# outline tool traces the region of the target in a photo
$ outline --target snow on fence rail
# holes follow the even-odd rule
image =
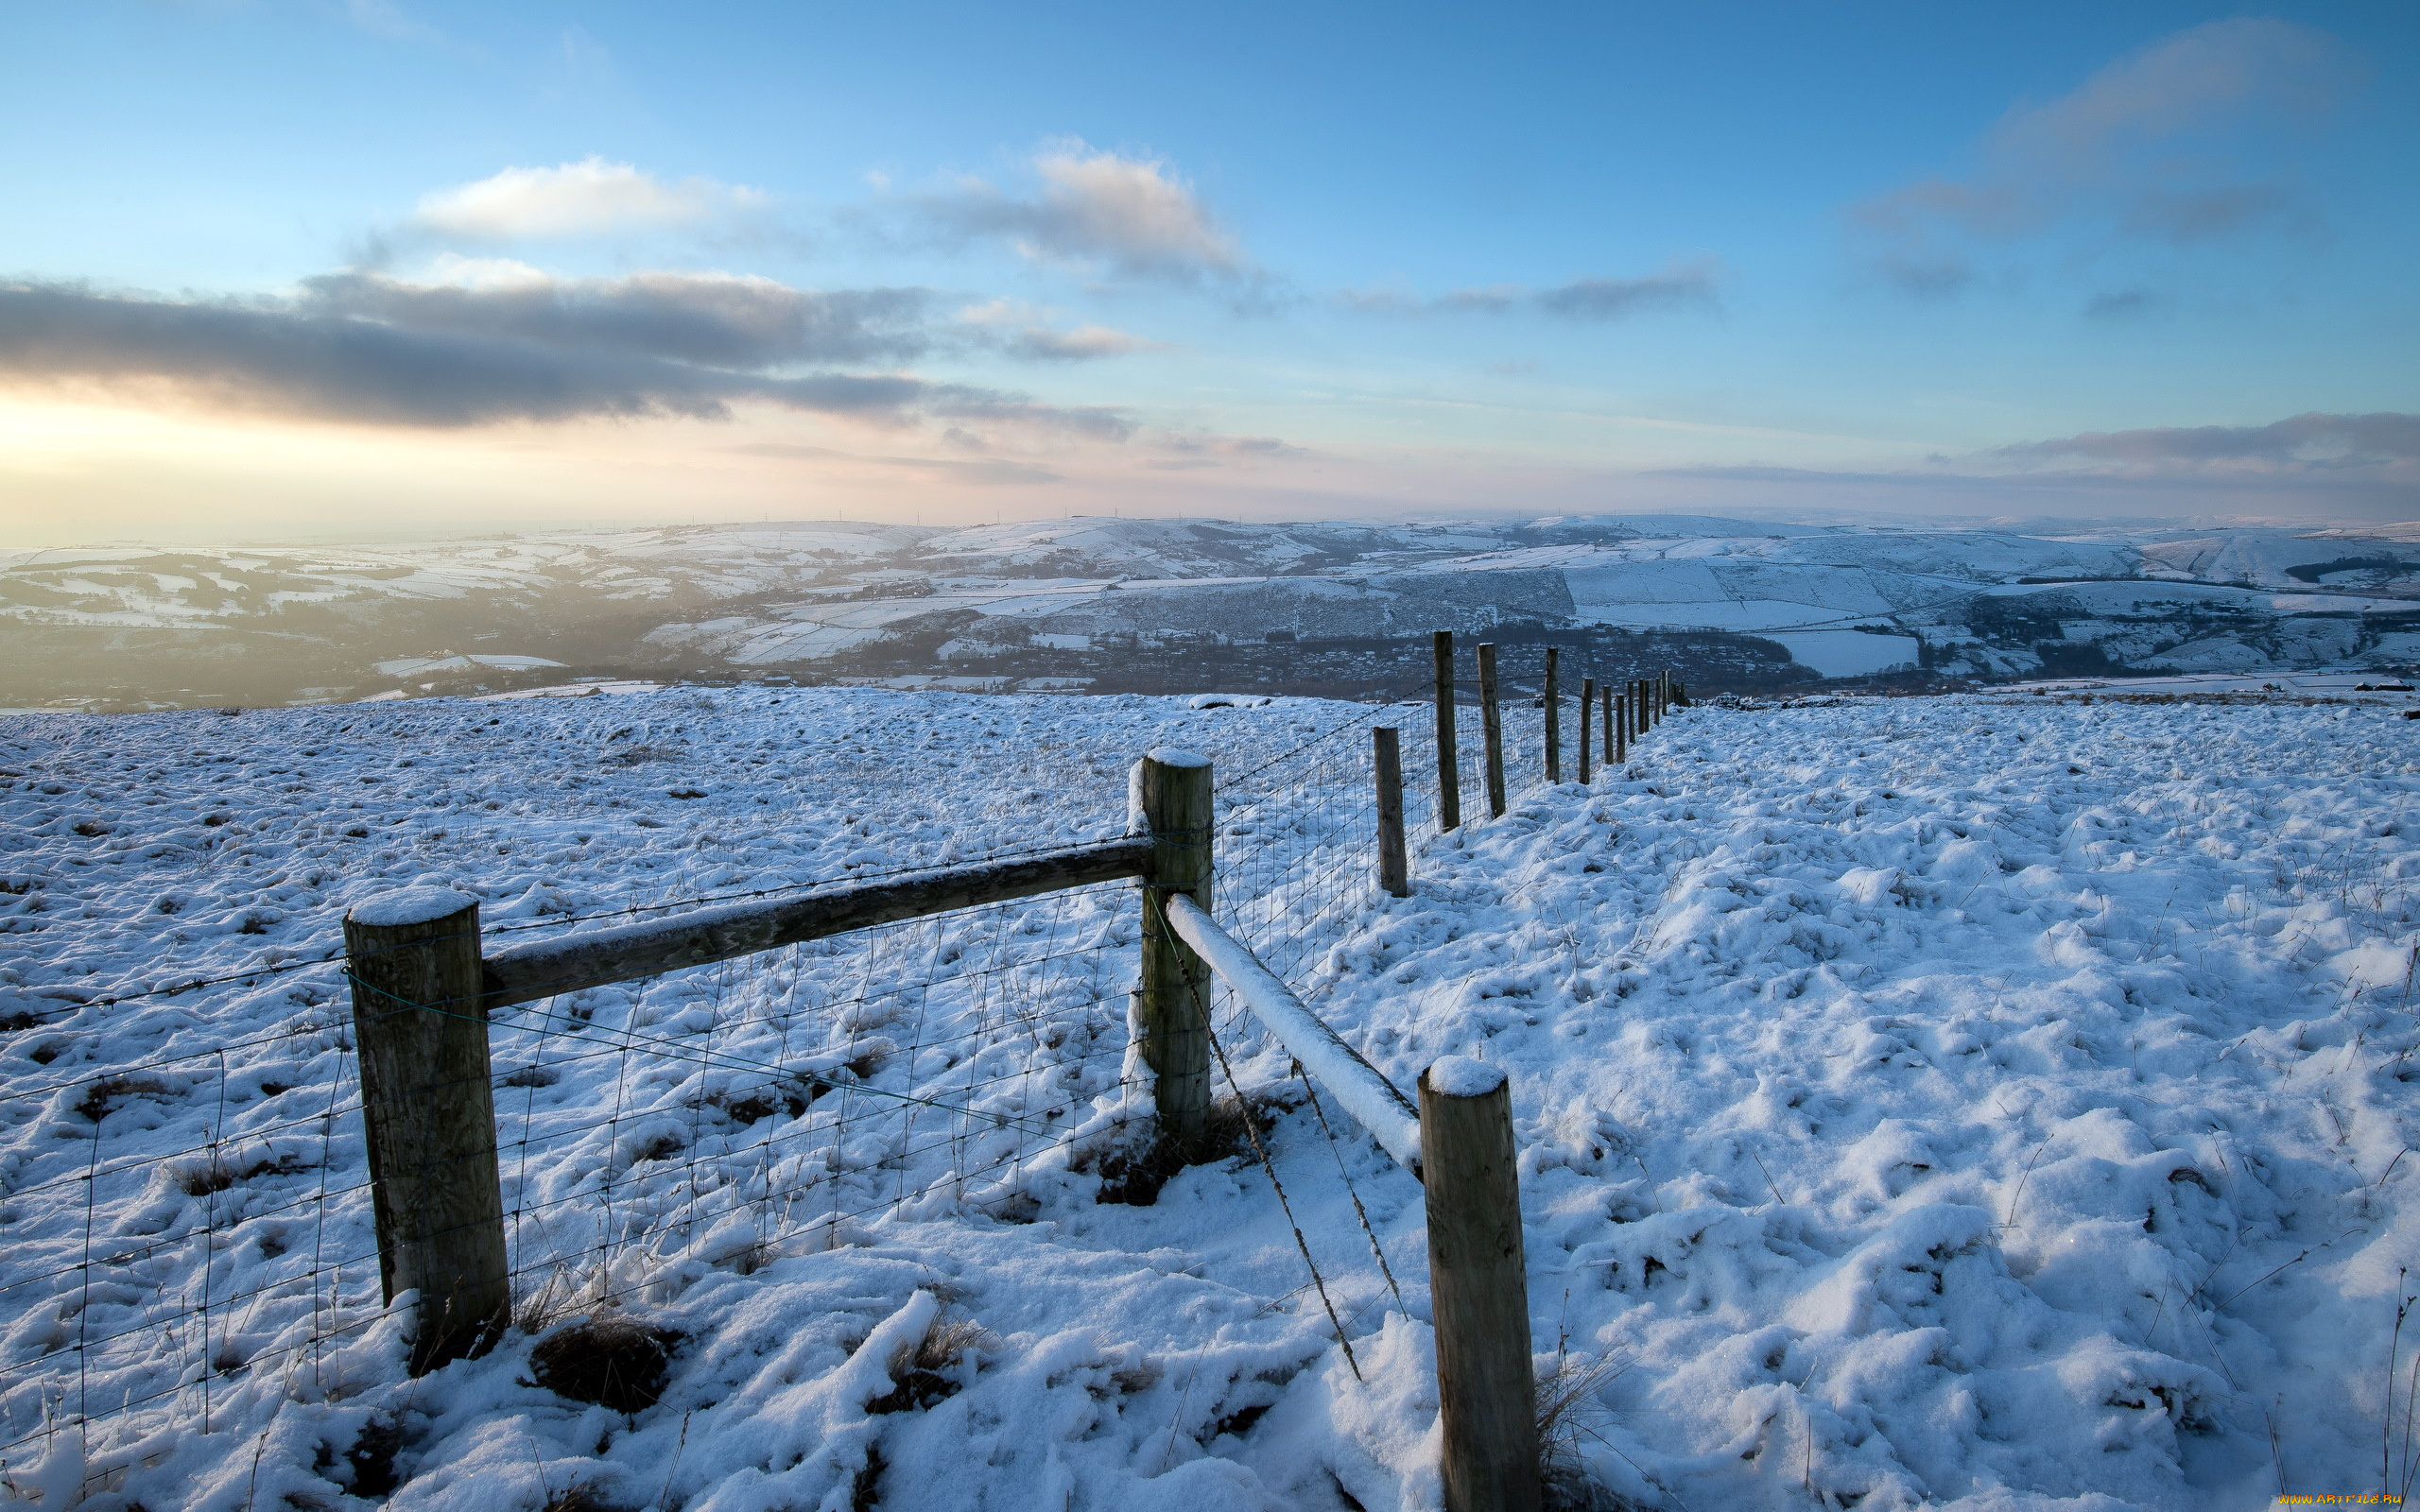
[[[5,1171],[12,1245],[0,1269],[0,1314],[16,1317],[0,1367],[0,1466],[43,1454],[45,1481],[73,1492],[157,1452],[164,1436],[276,1399],[334,1400],[374,1364],[352,1349],[417,1291],[414,1372],[481,1347],[514,1307],[542,1314],[612,1300],[685,1252],[746,1268],[872,1220],[1019,1211],[1026,1177],[1080,1160],[1080,1147],[1152,1115],[1181,1137],[1198,1132],[1214,1051],[1235,1095],[1307,1069],[1407,1166],[1416,1160],[1420,1127],[1409,1102],[1307,1011],[1330,947],[1380,892],[1409,885],[1396,855],[1449,829],[1460,761],[1394,706],[1376,706],[1212,793],[1203,763],[1193,812],[1129,815],[1134,836],[696,908],[482,952],[475,909],[457,894],[361,906],[348,921],[350,1023],[310,986],[294,989],[310,1010],[282,1032],[11,1092],[43,1101],[59,1144]],[[1553,755],[1553,715],[1460,705],[1442,689],[1434,730],[1496,768]],[[1482,1160],[1463,1162],[1459,1211],[1500,1210]],[[1619,718],[1622,744],[1651,724],[1649,685],[1634,683]],[[676,1005],[626,984],[670,971]],[[1448,1428],[1448,1456],[1493,1451]],[[101,1159],[138,1134],[141,1153]]]

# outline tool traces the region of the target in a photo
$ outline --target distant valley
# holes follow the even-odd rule
[[[1685,516],[1596,516],[1415,525],[1078,519],[954,529],[828,522],[546,532],[397,545],[181,548],[118,545],[0,553],[1,705],[97,709],[284,704],[647,680],[779,679],[1031,692],[1282,692],[1356,697],[1410,695],[1426,685],[1427,633],[1440,627],[1499,642],[1515,683],[1533,679],[1546,645],[1564,646],[1571,666],[1614,677],[1668,665],[1703,690],[1769,692],[1817,685],[2357,666],[2404,670],[2420,662],[2420,527],[2316,531],[2243,528],[2061,536],[1770,524]]]

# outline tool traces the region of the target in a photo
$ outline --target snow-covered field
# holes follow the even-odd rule
[[[2327,666],[2388,671],[2420,662],[2420,550],[2398,525],[2348,534],[2238,526],[2040,536],[1994,529],[1798,525],[1693,516],[1609,515],[1395,524],[1072,518],[953,529],[823,521],[559,531],[371,546],[164,547],[130,544],[0,553],[0,627],[20,652],[0,662],[0,699],[58,708],[315,703],[395,690],[468,692],[556,677],[752,676],[980,678],[1032,693],[1119,677],[1118,647],[1258,648],[1422,639],[1438,627],[1482,635],[1531,627],[1600,642],[1657,633],[1730,648],[1689,680],[1770,687],[1776,644],[1803,674],[1853,679],[1914,669],[1993,681],[2042,673],[2276,674]],[[1143,685],[1193,692],[1235,675],[1213,672]]]
[[[396,1507],[1434,1507],[1435,1410],[1418,1187],[1354,1129],[1329,1142],[1281,1056],[1221,1015],[1244,1090],[1277,1093],[1276,1167],[1355,1353],[1348,1363],[1265,1175],[1242,1160],[1185,1171],[1148,1208],[1098,1202],[1100,1157],[1145,1097],[1122,1051],[1134,912],[1114,889],[518,1009],[495,1028],[509,1209],[557,1321],[602,1289],[624,1314],[683,1334],[661,1402],[631,1418],[532,1385],[532,1337],[412,1383],[367,1265],[368,1203],[334,966],[117,1003],[127,993],[324,954],[349,902],[406,883],[469,887],[493,928],[546,927],[601,909],[816,881],[1116,831],[1131,759],[1154,744],[1201,748],[1254,797],[1221,850],[1262,941],[1315,939],[1292,973],[1309,1002],[1402,1086],[1440,1054],[1475,1055],[1512,1070],[1537,1347],[1596,1375],[1576,1452],[1604,1487],[1671,1508],[2260,1506],[2274,1493],[2376,1489],[2397,1286],[2416,1245],[2410,1168],[2416,728],[2377,704],[2163,705],[2004,696],[1679,713],[1622,774],[1518,793],[1511,815],[1421,847],[1409,900],[1270,887],[1263,874],[1354,822],[1369,708],[1298,700],[1192,710],[1182,701],[742,690],[0,722],[2,1015],[22,1014],[0,1066],[0,1350],[1,1496],[112,1508],[344,1505],[363,1444],[395,1437]],[[882,1413],[892,1360],[940,1315],[977,1327],[928,1406]],[[1244,775],[1326,730],[1342,732],[1258,780]],[[1397,1302],[1355,1214],[1358,1200],[1402,1291]],[[816,1075],[838,1090],[791,1108],[781,1093]]]

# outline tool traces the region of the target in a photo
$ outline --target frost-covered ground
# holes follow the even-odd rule
[[[1116,829],[1128,762],[1156,743],[1206,749],[1231,777],[1374,711],[1304,701],[1193,711],[1180,701],[744,691],[6,723],[7,1013],[32,1012],[0,1060],[0,1412],[12,1440],[199,1359],[194,1304],[216,1297],[210,1369],[141,1413],[7,1451],[7,1488],[51,1505],[342,1505],[365,1429],[398,1433],[396,1507],[536,1508],[574,1491],[623,1507],[1433,1507],[1434,1398],[1418,1187],[1349,1128],[1332,1145],[1276,1055],[1222,1018],[1246,1090],[1285,1094],[1270,1143],[1354,1356],[1348,1365],[1264,1175],[1245,1161],[1190,1169],[1148,1208],[1097,1203],[1098,1150],[1142,1096],[1120,1055],[1132,908],[1107,892],[1050,906],[1035,927],[919,928],[525,1011],[496,1031],[510,1205],[643,1232],[560,1285],[611,1289],[622,1313],[684,1334],[662,1401],[631,1418],[530,1385],[532,1338],[411,1383],[368,1276],[316,1279],[368,1234],[358,1138],[342,1121],[344,1002],[332,967],[115,1005],[108,997],[325,950],[349,902],[408,882],[471,886],[508,929],[619,905],[829,878]],[[1475,1054],[1512,1069],[1540,1362],[1602,1363],[1579,1452],[1604,1486],[1669,1507],[2258,1506],[2274,1493],[2375,1488],[2398,1272],[2415,1254],[2410,1169],[2414,729],[2382,707],[2150,705],[1978,696],[1676,715],[1621,775],[1519,794],[1511,814],[1420,850],[1414,898],[1371,901],[1298,975],[1311,1003],[1402,1085],[1439,1054]],[[926,1408],[869,1413],[937,1313],[986,1329]],[[1331,794],[1276,794],[1230,847],[1236,871],[1353,813]],[[1067,1109],[1023,1143],[977,1120],[865,1116],[886,1090],[1028,1121]],[[967,948],[1033,993],[904,993]],[[748,1097],[856,1058],[865,1086],[742,1119]],[[1362,746],[1353,729],[1309,756],[1318,781],[1357,784]],[[1307,887],[1260,913],[1308,930],[1336,894]],[[1359,1198],[1403,1291],[1397,1306],[1354,1216]],[[574,1252],[537,1216],[521,1243]]]

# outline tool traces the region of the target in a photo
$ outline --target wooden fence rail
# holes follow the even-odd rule
[[[1190,900],[1180,897],[1171,902],[1167,913],[1171,926],[1228,984],[1236,996],[1307,1074],[1329,1087],[1338,1101],[1400,1165],[1416,1177],[1421,1173],[1418,1111],[1416,1106],[1306,1007],[1254,954]]]
[[[1155,853],[1149,838],[1134,837],[987,864],[942,869],[899,880],[856,884],[804,898],[733,903],[506,948],[483,959],[481,1006],[492,1011],[581,988],[627,981],[914,918],[1148,874]]]
[[[476,900],[444,889],[415,888],[358,904],[345,926],[382,1276],[388,1299],[417,1293],[412,1372],[487,1349],[502,1332],[510,1305],[485,1018],[498,1008],[916,918],[1131,878],[1142,884],[1145,919],[1134,1020],[1155,1075],[1158,1123],[1181,1154],[1200,1139],[1209,1108],[1208,990],[1213,971],[1305,1073],[1319,1082],[1426,1190],[1449,1512],[1536,1508],[1540,1490],[1528,1362],[1529,1317],[1508,1090],[1499,1076],[1479,1089],[1463,1064],[1439,1087],[1424,1074],[1417,1105],[1336,1034],[1211,913],[1212,774],[1209,761],[1187,752],[1157,748],[1137,763],[1132,788],[1139,835],[829,889],[807,897],[735,902],[480,954]],[[1494,645],[1478,648],[1490,812],[1506,810]],[[1394,853],[1382,855],[1390,892],[1403,884],[1395,730],[1374,735],[1382,822],[1392,817]],[[1608,754],[1617,762],[1654,707],[1644,679],[1613,728]],[[1440,760],[1450,765],[1450,640],[1438,637]],[[1444,825],[1455,822],[1451,765],[1441,767]]]

